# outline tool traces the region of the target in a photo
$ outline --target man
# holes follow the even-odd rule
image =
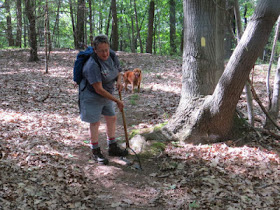
[[[90,129],[89,127],[91,142],[91,147],[94,160],[101,164],[108,164],[108,160],[103,156],[98,143],[100,120],[102,114],[104,116],[106,123],[107,143],[109,147],[109,156],[125,156],[128,154],[127,150],[121,149],[117,144],[115,136],[116,124],[116,116],[114,106],[114,101],[122,113],[124,106],[123,102],[112,95],[114,90],[115,82],[117,82],[117,87],[118,91],[121,91],[123,87],[121,81],[122,76],[121,72],[120,63],[117,57],[113,51],[110,51],[110,44],[106,35],[100,35],[95,37],[93,44],[94,46],[95,58],[91,56],[84,66],[83,69],[83,75],[84,79],[80,85],[80,111],[81,120],[90,123]]]

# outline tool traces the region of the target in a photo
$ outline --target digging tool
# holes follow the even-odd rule
[[[131,161],[125,158],[122,158],[122,160],[126,162],[126,164],[135,168],[138,169],[142,170],[142,168],[140,160],[138,156],[135,151],[131,148],[130,148],[128,136],[127,130],[126,121],[124,110],[120,113],[122,113],[123,124],[125,136],[126,144],[126,150],[130,149],[135,155],[137,159],[139,164],[134,164],[135,161],[131,162]],[[119,97],[122,102],[122,98],[121,91],[117,91],[119,92]]]

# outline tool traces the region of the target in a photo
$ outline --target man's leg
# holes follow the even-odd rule
[[[116,116],[104,116],[104,117],[106,121],[106,131],[108,139],[115,138],[116,122]]]
[[[100,121],[99,121],[95,123],[90,123],[90,134],[91,144],[94,145],[98,144],[98,140],[99,132]]]
[[[108,164],[108,160],[102,155],[100,148],[98,144],[98,140],[99,132],[100,121],[99,121],[95,123],[90,123],[90,133],[91,143],[91,147],[93,154],[93,158],[99,163],[106,165]]]
[[[104,116],[106,121],[106,125],[107,131],[106,129],[107,135],[107,143],[109,147],[109,155],[112,156],[125,156],[128,154],[127,150],[122,150],[124,149],[119,148],[116,142],[115,136],[116,124],[116,116]]]

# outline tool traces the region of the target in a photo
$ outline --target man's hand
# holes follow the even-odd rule
[[[123,88],[123,84],[119,82],[117,82],[116,87],[117,85],[117,89],[120,93],[121,92]]]
[[[124,105],[122,101],[120,100],[119,100],[116,102],[118,107],[121,112],[123,112]]]
[[[123,88],[122,80],[123,76],[123,74],[121,71],[118,75],[116,86],[119,92],[121,92]]]

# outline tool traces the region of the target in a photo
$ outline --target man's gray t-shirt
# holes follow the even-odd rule
[[[88,89],[93,92],[96,93],[92,85],[93,84],[98,82],[102,82],[102,85],[105,90],[112,94],[114,90],[114,84],[116,80],[118,75],[121,70],[119,61],[117,57],[115,55],[114,60],[114,62],[110,55],[109,57],[106,61],[100,60],[102,59],[97,58],[100,64],[101,68],[101,70],[99,66],[96,62],[91,56],[86,63],[83,68],[83,76],[87,81],[88,85],[87,86]]]

